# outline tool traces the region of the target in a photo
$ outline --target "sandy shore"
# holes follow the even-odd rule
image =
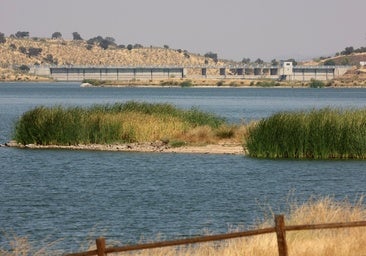
[[[103,145],[99,144],[81,145],[64,146],[60,145],[37,145],[35,144],[21,145],[13,141],[12,141],[5,144],[4,146],[11,147],[25,148],[32,149],[57,149],[80,150],[105,151],[134,152],[147,152],[151,153],[155,152],[160,153],[176,153],[199,154],[225,154],[240,155],[244,155],[244,150],[242,145],[238,144],[216,144],[202,145],[196,146],[192,145],[179,147],[172,147],[159,141],[150,143],[139,143],[117,144],[113,144]]]

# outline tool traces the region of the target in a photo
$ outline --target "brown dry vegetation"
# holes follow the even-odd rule
[[[346,72],[342,77],[334,79],[328,84],[331,86],[338,87],[347,86],[362,87],[366,87],[366,67],[364,66],[365,67],[354,68]]]
[[[365,244],[366,236],[366,228],[349,228],[347,229],[319,230],[315,231],[292,231],[287,233],[287,239],[289,255],[304,256],[333,256],[366,255],[366,248]],[[276,234],[267,234],[241,239],[235,239],[212,243],[205,243],[184,247],[171,247],[127,253],[113,254],[121,256],[125,255],[142,256],[152,255],[159,256],[201,256],[205,255],[216,256],[231,256],[248,255],[278,256]],[[330,197],[316,199],[311,199],[303,204],[298,204],[292,201],[289,206],[289,212],[285,219],[287,225],[316,224],[326,223],[347,222],[366,220],[366,211],[362,198],[352,204],[348,200],[338,201]],[[269,214],[268,219],[257,226],[257,228],[274,227],[273,214]],[[239,230],[231,230],[232,233]]]
[[[78,41],[58,39],[28,39],[6,38],[6,42],[0,45],[0,81],[29,81],[46,80],[27,74],[13,70],[22,65],[32,66],[36,64],[39,65],[56,65],[63,66],[67,65],[82,66],[198,66],[207,64],[211,66],[219,66],[224,63],[221,61],[215,62],[211,59],[200,55],[181,50],[168,49],[160,47],[147,47],[129,50],[126,48],[109,48],[105,50],[95,44],[90,50],[86,49],[88,45],[86,41]],[[29,54],[20,52],[22,47],[28,51],[31,48],[38,48],[42,49],[41,53],[36,56],[29,56]],[[200,70],[189,69],[188,75],[195,75],[200,73]],[[216,70],[208,70],[208,74],[219,71]],[[51,62],[48,57],[52,56]]]
[[[157,47],[149,47],[129,50],[125,48],[124,49],[114,48],[105,50],[95,44],[90,50],[88,50],[86,41],[74,41],[58,39],[27,39],[7,38],[5,43],[0,45],[0,67],[6,68],[10,68],[14,66],[41,64],[52,64],[47,60],[47,56],[51,53],[53,60],[57,60],[57,65],[79,65],[102,66],[162,66],[166,65],[177,66],[203,65],[206,59],[210,65],[216,65],[213,60],[200,55],[186,52],[179,50],[169,49]],[[21,46],[27,49],[32,48],[41,48],[42,52],[37,56],[29,56],[20,51]]]
[[[313,231],[295,231],[287,232],[287,239],[289,255],[304,256],[311,256],[315,255],[326,256],[337,256],[366,255],[366,228],[346,228],[342,229],[319,230]],[[126,255],[141,256],[153,255],[158,256],[201,256],[205,255],[218,256],[260,255],[269,256],[278,256],[276,234],[268,234],[239,239],[234,239],[212,243],[203,243],[190,246],[172,247],[168,247],[159,249],[138,251],[129,253],[109,254],[122,256]],[[338,201],[330,197],[323,198],[313,198],[304,203],[299,204],[294,201],[289,202],[289,208],[285,220],[287,225],[315,224],[360,221],[366,220],[366,209],[362,198],[352,203],[348,200],[344,200]],[[48,243],[40,249],[32,243],[25,237],[12,236],[5,236],[4,245],[6,240],[7,246],[11,247],[13,251],[6,251],[0,247],[0,254],[6,256],[31,255],[58,255],[63,254],[59,251],[51,250],[56,244],[62,242]],[[273,227],[273,215],[270,207],[268,207],[266,220],[256,226],[252,229],[258,228]],[[115,245],[120,246],[119,242],[107,241],[107,246]],[[243,230],[243,228],[228,230],[232,232]],[[91,245],[88,250],[94,250],[95,246]],[[92,238],[90,243],[94,243]],[[85,247],[80,250],[84,251]]]

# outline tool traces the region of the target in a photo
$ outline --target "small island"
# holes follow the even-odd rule
[[[14,141],[6,145],[27,148],[58,148],[78,150],[122,151],[145,152],[224,154],[245,154],[251,157],[261,158],[318,159],[366,159],[366,109],[353,110],[335,109],[328,108],[316,110],[278,113],[259,121],[240,125],[227,123],[224,118],[193,108],[186,110],[180,109],[170,104],[160,103],[132,102],[101,105],[95,105],[87,108],[77,107],[64,108],[60,106],[50,107],[37,107],[23,114],[16,124],[14,134]]]

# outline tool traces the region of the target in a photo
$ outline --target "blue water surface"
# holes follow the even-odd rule
[[[332,196],[338,199],[355,199],[366,192],[366,161],[318,161],[260,160],[238,155],[216,155],[106,152],[58,150],[31,150],[0,147],[0,231],[25,236],[40,246],[45,238],[52,241],[62,238],[57,246],[66,251],[77,251],[82,243],[99,236],[124,243],[137,243],[142,237],[153,240],[158,235],[165,239],[186,237],[206,233],[222,233],[239,226],[251,227],[271,209],[278,213],[285,211],[289,194],[301,202],[312,196]],[[154,102],[168,102],[183,108],[196,107],[226,117],[229,122],[238,123],[266,117],[276,112],[327,107],[350,108],[365,108],[366,89],[311,89],[197,88],[80,88],[79,84],[59,83],[2,83],[0,87],[0,144],[10,140],[14,124],[22,113],[37,105],[80,105],[84,106],[103,103],[125,102],[130,100]],[[5,235],[0,232],[0,248],[5,242]]]

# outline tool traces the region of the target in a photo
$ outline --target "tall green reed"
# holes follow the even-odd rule
[[[14,139],[22,144],[30,144],[49,145],[53,144],[62,145],[71,145],[95,143],[100,144],[118,142],[137,142],[139,139],[136,134],[136,127],[129,124],[128,113],[139,113],[145,115],[151,115],[156,117],[157,122],[164,122],[171,119],[166,117],[173,117],[193,127],[204,125],[216,127],[224,123],[224,119],[209,113],[203,112],[194,108],[187,110],[178,109],[174,105],[157,103],[156,104],[148,103],[129,102],[122,103],[99,105],[95,105],[86,108],[78,107],[64,107],[60,106],[48,107],[41,106],[30,110],[23,114],[16,124],[14,134]],[[144,122],[133,125],[145,126]]]
[[[319,110],[277,113],[270,117],[262,120],[255,126],[251,128],[245,146],[251,156],[262,158],[302,158],[319,159],[342,158],[351,158],[362,159],[366,158],[366,109],[356,110],[355,109],[347,110],[325,108]]]

